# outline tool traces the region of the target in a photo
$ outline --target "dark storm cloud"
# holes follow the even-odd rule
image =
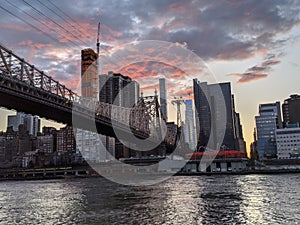
[[[0,5],[30,23],[52,36],[54,40],[20,20],[0,8],[1,17],[0,28],[2,29],[0,42],[20,53],[26,53],[24,57],[30,55],[34,62],[42,63],[37,67],[49,69],[50,63],[34,58],[34,55],[41,55],[50,50],[56,52],[58,48],[72,49],[74,53],[80,54],[80,50],[84,47],[94,47],[97,33],[97,24],[101,20],[101,43],[106,52],[121,44],[136,40],[160,40],[173,42],[186,43],[188,48],[205,60],[240,60],[253,57],[258,53],[263,54],[273,53],[278,49],[283,48],[289,41],[289,36],[279,40],[279,35],[284,34],[299,23],[299,1],[293,0],[288,1],[275,0],[271,1],[265,0],[254,0],[240,1],[230,0],[224,1],[212,0],[192,1],[168,0],[164,1],[148,0],[143,1],[135,0],[126,0],[122,1],[116,0],[63,1],[59,0],[41,1],[47,6],[56,12],[58,16],[37,1],[25,0],[28,4],[20,0],[12,0],[11,3],[17,5],[17,9],[5,1],[1,1]],[[269,61],[265,60],[264,62],[246,70],[247,82],[256,78],[254,73],[259,73],[261,77],[265,77],[265,72],[269,72],[269,67],[280,62],[274,59]],[[58,67],[70,74],[74,72],[69,69],[60,64],[78,64],[79,58],[63,59],[58,59],[53,56],[54,62],[59,62]],[[29,5],[33,6],[69,31],[63,31],[46,17],[34,11]],[[37,21],[24,13],[28,13],[38,19]],[[48,27],[44,26],[41,22],[46,23]],[[67,16],[61,12],[65,12]],[[82,40],[82,44],[78,39]]]
[[[198,54],[206,59],[222,58],[226,60],[247,58],[253,55],[254,53],[262,48],[272,48],[283,44],[283,42],[273,39],[280,33],[291,29],[294,25],[299,23],[299,2],[295,1],[272,1],[271,5],[269,1],[241,1],[237,2],[211,1],[202,1],[197,10],[194,9],[198,7],[194,1],[184,6],[191,14],[180,15],[170,23],[178,24],[183,21],[182,25],[176,26],[171,29],[167,33],[163,32],[163,38],[175,42],[187,42],[188,46]],[[164,32],[164,28],[172,26],[167,23],[162,29]],[[160,33],[155,27],[155,34]],[[150,37],[153,37],[153,32],[150,32]]]

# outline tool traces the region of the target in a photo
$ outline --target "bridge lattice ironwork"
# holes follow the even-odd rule
[[[115,120],[121,126],[124,124],[128,124],[128,118],[131,131],[137,136],[144,138],[150,135],[160,136],[160,122],[161,114],[159,110],[159,105],[157,96],[142,97],[133,108],[127,108],[105,103],[94,101],[96,100],[87,101],[61,83],[29,63],[4,46],[0,45],[0,85],[1,93],[10,93],[17,97],[14,99],[23,98],[29,103],[33,99],[42,105],[46,104],[50,105],[56,109],[71,113],[74,108],[73,106],[76,104],[75,110],[83,114],[93,114],[96,121],[106,122],[107,124],[111,124],[111,120]],[[47,118],[46,113],[44,116],[48,119],[54,119],[52,118]],[[57,121],[61,123],[66,121]]]

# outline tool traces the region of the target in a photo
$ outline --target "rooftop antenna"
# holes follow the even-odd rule
[[[100,32],[100,21],[98,24],[97,40],[97,57],[99,58],[100,44],[99,40]]]

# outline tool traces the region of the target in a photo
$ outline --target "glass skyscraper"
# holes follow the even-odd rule
[[[198,133],[198,141],[197,145],[198,149],[204,148],[208,146],[209,140],[211,140],[212,145],[208,147],[218,150],[222,146],[227,149],[233,149],[240,150],[238,142],[238,138],[241,138],[243,141],[243,137],[237,137],[234,105],[233,98],[231,91],[231,86],[229,82],[225,83],[207,84],[207,82],[199,82],[196,78],[193,81],[196,115],[196,129]],[[223,135],[224,134],[223,141],[220,139]],[[241,136],[243,132],[239,132]],[[241,127],[239,124],[239,130]]]
[[[140,97],[140,88],[139,83],[133,80],[129,77],[121,74],[110,71],[108,74],[103,74],[99,75],[99,101],[102,102],[124,107],[131,108],[137,103]],[[115,158],[120,158],[124,157],[126,158],[130,157],[130,150],[125,146],[118,140],[114,138],[110,137],[106,137],[106,148],[111,151],[114,151]]]
[[[167,111],[167,96],[166,87],[166,83],[164,78],[160,78],[159,81],[159,89],[160,101],[160,105],[163,117],[164,117],[164,118],[166,122],[168,118]]]
[[[282,128],[281,113],[280,108],[280,104],[281,103],[277,102],[276,103],[260,104],[259,107],[259,116],[254,117],[256,121],[257,141],[257,147],[258,155],[259,159],[276,158],[277,154],[276,139],[276,129],[281,128]]]

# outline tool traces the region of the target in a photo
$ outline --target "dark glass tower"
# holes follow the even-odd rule
[[[108,74],[99,75],[99,101],[102,102],[120,106],[129,108],[133,107],[140,97],[139,92],[139,84],[135,81],[133,81],[129,76],[124,76],[119,73],[108,72]],[[115,143],[115,157],[119,158],[126,157],[124,158],[130,157],[130,150],[126,147],[118,140],[116,138]],[[106,137],[106,148],[108,148],[113,138]]]
[[[296,124],[296,123],[300,124],[300,95],[296,95],[298,94],[294,95],[291,95],[290,98],[286,99],[282,105],[283,121],[285,126],[288,124]]]
[[[235,116],[234,105],[232,96],[231,91],[231,87],[230,83],[223,83],[211,84],[209,85],[205,82],[199,82],[196,78],[193,81],[196,115],[196,126],[199,133],[198,138],[198,142],[197,147],[201,149],[202,148],[207,146],[210,138],[214,142],[213,146],[217,151],[220,146],[229,149],[235,149],[239,150],[239,146],[237,146],[237,140],[235,128]],[[220,122],[225,123],[225,134],[222,143],[217,143],[217,137],[224,129],[224,127],[220,126]]]
[[[131,107],[138,101],[139,95],[139,84],[135,81],[133,81],[130,77],[126,76],[121,75],[123,74],[118,73],[108,72],[108,75],[104,74],[99,76],[99,101],[124,107],[132,108]]]

